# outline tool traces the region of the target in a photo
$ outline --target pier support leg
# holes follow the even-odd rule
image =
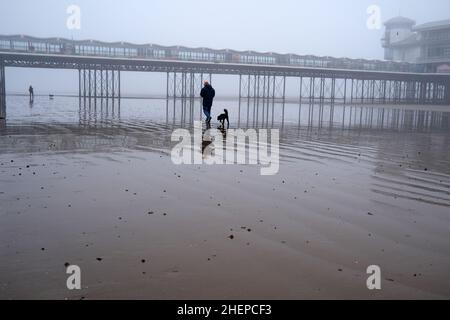
[[[449,81],[445,84],[444,91],[444,104],[450,106],[450,81]]]
[[[92,89],[91,91],[92,87],[91,74],[91,69],[89,69],[88,72],[88,86],[89,84],[88,90],[88,94],[90,100],[92,96]]]
[[[336,78],[333,77],[332,79],[331,90],[331,103],[333,104],[335,103],[336,89]]]
[[[351,104],[353,103],[353,99],[354,85],[354,79],[351,79]]]
[[[167,72],[166,75],[166,99],[169,99],[169,72]]]
[[[239,74],[239,98],[238,115],[238,128],[240,125],[241,108],[242,89],[242,74]]]
[[[370,92],[371,96],[370,97],[372,105],[375,101],[375,90],[376,82],[377,81],[373,80],[371,82],[371,94]]]
[[[256,121],[256,125],[258,125],[258,116],[260,100],[261,95],[260,91],[261,83],[261,76],[259,73],[257,76],[257,82],[256,99],[256,108],[254,112],[254,121]]]
[[[319,96],[319,100],[321,105],[323,104],[324,96],[324,79],[322,76],[320,79]]]
[[[344,88],[343,97],[343,101],[344,105],[346,104],[347,96],[347,78],[345,78],[344,81]]]
[[[166,72],[166,98],[175,98],[192,99],[199,96],[200,91],[203,86],[203,73],[185,72]]]
[[[248,75],[247,86],[247,119],[247,124],[246,122],[247,127],[249,126],[249,122],[250,106],[251,88],[251,75]]]
[[[112,83],[112,96],[114,99],[115,95],[115,73],[113,69],[111,73]]]
[[[109,87],[111,87],[107,84],[109,84],[109,74],[108,70],[106,70],[106,74],[105,75],[106,81],[105,85],[106,91],[105,89],[106,93],[106,97],[110,96],[109,95],[110,89]]]
[[[120,70],[116,71],[118,72],[118,97],[120,101],[121,98],[121,72]]]
[[[362,90],[361,97],[361,103],[364,103],[364,99],[365,89],[364,91],[365,87],[365,81],[363,78],[362,83],[362,87],[361,85]]]
[[[285,116],[285,110],[286,92],[286,75],[284,75],[283,78],[283,89],[282,106],[282,126],[284,126]]]
[[[120,70],[108,69],[103,69],[103,67],[81,65],[78,70],[79,72],[78,78],[79,86],[79,98],[89,99],[94,98],[94,99],[101,98],[121,98],[121,74]]]
[[[3,63],[4,62],[0,62],[0,119],[6,119],[6,101],[5,72],[5,67]]]
[[[276,89],[276,76],[274,75],[272,79],[272,108],[271,121],[272,126],[274,122],[274,120],[275,105]]]
[[[95,68],[93,71],[94,80],[93,81],[93,86],[94,86],[93,90],[94,94],[94,98],[97,99],[97,71]]]
[[[81,99],[82,93],[82,72],[80,68],[78,69],[79,79],[79,99]]]
[[[299,96],[299,106],[298,121],[299,127],[301,122],[301,117],[302,101],[302,97],[303,81],[303,77],[300,77],[300,81]]]
[[[431,92],[432,100],[432,104],[436,104],[437,96],[436,83],[432,82],[434,83],[431,83]]]

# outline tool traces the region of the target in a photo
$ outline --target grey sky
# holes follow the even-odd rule
[[[380,7],[383,21],[400,14],[412,18],[419,23],[450,18],[450,0],[311,0],[306,1],[292,0],[209,0],[94,0],[2,0],[0,4],[0,34],[25,34],[44,37],[57,36],[79,39],[95,39],[107,41],[126,41],[140,43],[155,43],[165,45],[183,45],[196,47],[229,48],[243,50],[269,51],[287,53],[326,55],[339,57],[370,58],[383,59],[383,51],[379,42],[384,30],[369,30],[366,26],[368,6],[374,4]],[[70,31],[66,28],[67,8],[71,3],[81,6],[81,30]],[[10,90],[16,90],[14,79],[9,84]],[[24,71],[19,71],[20,76],[24,75]]]

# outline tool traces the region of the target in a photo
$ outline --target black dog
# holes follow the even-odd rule
[[[226,119],[227,122],[227,128],[229,128],[229,121],[228,110],[226,109],[224,109],[224,113],[218,116],[217,120],[218,120],[221,124],[224,129],[224,125]]]

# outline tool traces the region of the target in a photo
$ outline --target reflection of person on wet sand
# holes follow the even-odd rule
[[[202,139],[202,155],[204,155],[205,151],[205,149],[213,142],[210,140],[206,140]]]
[[[202,136],[202,153],[204,157],[205,155],[205,150],[212,142],[212,135],[211,135],[209,130],[207,130]],[[227,130],[224,129],[219,127],[218,129],[222,134],[224,141],[226,141],[227,135]],[[210,129],[210,126],[209,127]]]
[[[207,129],[202,135],[202,155],[205,156],[205,150],[210,144],[211,146],[212,141],[212,137],[210,133],[210,126],[207,122]]]

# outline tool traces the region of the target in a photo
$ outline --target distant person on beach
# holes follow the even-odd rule
[[[29,94],[30,102],[34,100],[34,90],[32,86],[30,84],[29,90]]]
[[[203,111],[206,117],[206,122],[209,124],[211,120],[211,109],[213,104],[213,100],[215,96],[215,92],[214,88],[210,85],[208,81],[204,81],[204,86],[201,91],[200,95],[203,99]]]

